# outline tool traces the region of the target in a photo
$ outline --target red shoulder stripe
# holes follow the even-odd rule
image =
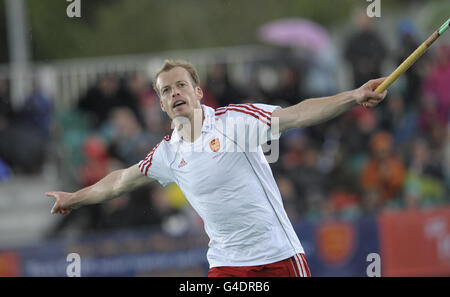
[[[253,104],[247,104],[254,108],[268,115],[269,116],[271,116],[271,112],[265,110],[259,107],[258,107]]]
[[[149,169],[152,163],[153,154],[161,143],[165,140],[166,141],[170,141],[171,137],[171,135],[166,135],[159,143],[155,145],[155,146],[149,153],[139,166],[139,167],[141,171],[144,175],[147,175]]]
[[[249,107],[252,105],[242,104],[230,104],[230,106],[243,108],[250,111],[255,112],[264,117],[270,121],[271,121],[271,118],[269,116],[271,116],[270,112],[269,115],[268,117],[264,112],[266,112],[265,110],[259,109],[255,107]]]
[[[268,122],[263,119],[259,116],[253,112],[247,111],[243,109],[233,107],[229,107],[225,109],[225,110],[217,112],[215,115],[217,116],[225,113],[230,110],[239,112],[247,114],[252,116],[264,123],[270,127],[270,121]]]

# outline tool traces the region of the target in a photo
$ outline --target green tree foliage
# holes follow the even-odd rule
[[[81,0],[81,18],[69,18],[66,14],[66,8],[71,3],[66,0],[26,0],[32,55],[33,59],[38,61],[79,57],[146,53],[187,48],[199,48],[254,44],[258,42],[256,35],[258,27],[267,22],[278,18],[291,17],[302,17],[311,19],[329,28],[341,24],[348,23],[354,6],[366,6],[370,3],[364,0],[188,0]],[[382,0],[382,9],[389,9],[404,6],[413,1],[399,0]],[[5,20],[5,0],[0,0],[0,31],[2,39],[6,39]],[[0,47],[0,60],[7,60],[6,41]]]
[[[126,1],[122,0],[81,0],[81,18],[67,18],[66,9],[70,3],[62,0],[48,0],[42,1],[28,0],[28,12],[30,20],[33,56],[35,60],[58,59],[76,57],[144,53],[185,48],[197,48],[253,44],[257,42],[256,31],[261,24],[277,18],[288,17],[309,17],[325,24],[344,18],[348,15],[349,1],[339,1],[344,5],[336,5],[337,0],[305,1],[286,0],[282,1],[266,0],[168,0],[161,1],[141,0]]]

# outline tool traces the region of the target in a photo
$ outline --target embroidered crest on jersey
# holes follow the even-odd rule
[[[184,167],[183,166],[187,165],[187,163],[184,159],[183,157],[178,166],[178,168]]]
[[[220,142],[218,138],[216,138],[210,141],[210,147],[213,152],[218,152],[220,148]]]

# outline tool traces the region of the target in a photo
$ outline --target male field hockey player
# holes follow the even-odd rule
[[[82,206],[108,201],[155,180],[164,186],[173,182],[177,184],[204,222],[204,228],[210,239],[207,257],[210,267],[208,276],[236,276],[241,277],[283,276],[304,277],[310,275],[303,248],[284,209],[281,195],[261,146],[288,129],[305,127],[327,121],[360,104],[366,107],[374,107],[386,97],[386,90],[382,94],[373,91],[385,78],[369,81],[359,88],[328,97],[308,99],[287,108],[264,104],[232,104],[215,110],[200,103],[203,96],[198,74],[192,65],[184,61],[166,61],[155,77],[154,87],[160,98],[161,109],[173,120],[174,130],[156,145],[143,160],[131,167],[111,172],[95,184],[73,193],[61,192],[47,192],[46,195],[56,199],[51,212],[65,214]]]

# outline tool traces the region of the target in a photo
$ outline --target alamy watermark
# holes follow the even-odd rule
[[[80,18],[81,16],[81,0],[65,0],[68,2],[72,2],[67,6],[66,13],[69,18],[71,18],[75,17]]]
[[[66,260],[68,264],[66,268],[66,275],[69,277],[81,277],[81,256],[77,253],[71,253],[67,255]],[[381,277],[381,256],[377,253],[371,253],[367,255],[366,260],[369,264],[366,269],[366,275],[369,277]]]
[[[71,253],[67,255],[66,260],[68,264],[66,268],[66,275],[69,277],[81,277],[81,258],[79,254],[77,253]]]
[[[376,17],[381,17],[381,0],[367,0],[367,2],[371,2],[371,4],[369,4],[366,10],[366,12],[367,16],[371,18]]]
[[[366,270],[366,275],[369,277],[381,277],[381,258],[379,254],[377,253],[371,253],[367,255],[366,260],[366,261],[370,263],[367,267]]]

